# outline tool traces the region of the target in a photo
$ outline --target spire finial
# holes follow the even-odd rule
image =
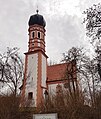
[[[37,15],[39,11],[38,8],[38,4],[37,6],[37,11],[36,9]]]

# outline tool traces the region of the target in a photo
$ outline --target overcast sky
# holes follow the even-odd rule
[[[64,53],[73,46],[78,46],[82,45],[84,46],[87,44],[85,38],[85,31],[84,26],[82,23],[83,19],[83,15],[82,14],[85,9],[88,8],[94,4],[96,4],[100,2],[100,0],[0,0],[0,52],[4,52],[5,51],[7,47],[16,47],[20,48],[20,54],[24,56],[23,53],[27,51],[28,49],[28,22],[30,15],[36,14],[37,4],[39,9],[39,14],[43,15],[46,21],[46,47],[47,55],[49,56],[49,60],[56,61],[54,62],[59,62],[62,58],[62,53]]]

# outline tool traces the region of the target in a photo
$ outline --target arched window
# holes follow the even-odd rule
[[[48,100],[48,91],[46,90],[44,91],[45,99],[46,100]]]
[[[29,92],[28,94],[28,98],[29,100],[33,99],[33,92]]]
[[[40,32],[38,32],[38,37],[40,40]]]
[[[35,35],[35,32],[32,32],[32,36],[34,39]]]
[[[56,92],[57,94],[61,94],[62,92],[62,87],[59,83],[56,87]]]

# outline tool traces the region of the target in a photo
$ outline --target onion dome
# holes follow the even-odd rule
[[[46,23],[43,16],[38,14],[38,10],[37,9],[37,14],[30,16],[29,23],[28,22],[29,26],[31,26],[36,24],[44,27],[46,26]]]

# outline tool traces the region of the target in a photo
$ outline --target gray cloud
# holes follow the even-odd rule
[[[81,44],[80,42],[82,42],[82,38],[84,37],[83,29],[83,25],[81,23],[83,22],[76,16],[71,16],[67,14],[65,14],[65,15],[61,17],[57,17],[57,19],[55,16],[50,19],[47,20],[49,25],[47,27],[47,40],[46,38],[47,44],[47,50],[49,51],[49,55],[54,57],[53,58],[54,60],[57,59],[57,60],[62,58],[62,55],[61,54],[63,53],[73,46],[77,46]],[[54,54],[54,55],[51,54],[55,53]],[[61,55],[60,56],[60,57],[57,56]]]
[[[24,7],[25,5],[23,1],[19,0],[15,2],[13,1],[15,0],[9,0],[9,2],[8,2],[5,0],[4,1],[0,1],[1,6],[0,9],[0,27],[1,25],[0,30],[0,41],[1,41],[0,45],[0,49],[1,51],[5,49],[6,49],[7,46],[13,47],[16,46],[21,47],[23,48],[21,44],[22,44],[26,43],[23,41],[25,40],[24,37],[26,35],[25,31],[27,31],[26,28],[27,28],[26,26],[26,22],[27,20],[25,14],[26,16],[25,11],[25,7]]]
[[[81,16],[73,15],[68,15],[68,14],[65,9],[63,16],[62,14],[58,12],[59,10],[59,5],[61,5],[63,3],[59,1],[61,0],[47,0],[41,1],[42,0],[38,1],[38,5],[40,12],[45,18],[47,23],[46,30],[46,47],[47,53],[50,58],[51,59],[57,61],[61,59],[63,53],[73,46],[81,45],[84,38],[84,29],[82,24],[82,18],[79,17]],[[5,49],[6,51],[6,47],[12,47],[16,46],[20,48],[20,50],[21,54],[22,54],[27,51],[28,47],[28,20],[30,16],[30,15],[35,14],[35,12],[37,5],[37,0],[0,0],[0,45],[0,50],[2,53]],[[86,0],[83,1],[79,0],[80,2],[78,6],[77,6],[81,11],[82,12],[86,7],[92,3],[92,0],[89,0],[90,1]],[[99,0],[97,0],[98,3]]]

